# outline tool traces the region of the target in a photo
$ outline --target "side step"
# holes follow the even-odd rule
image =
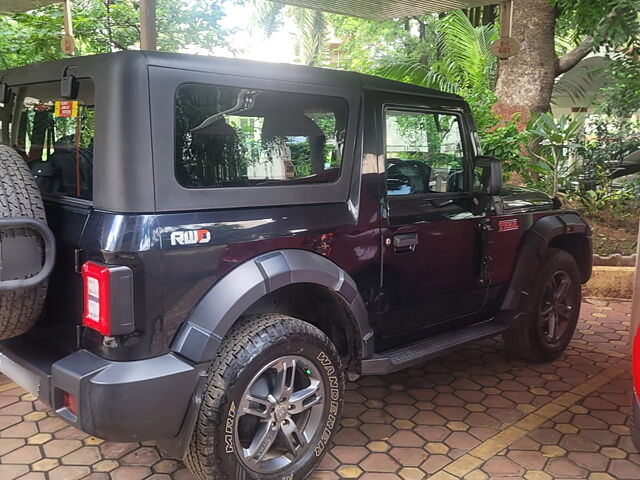
[[[387,375],[412,366],[420,364],[427,360],[440,356],[455,350],[466,344],[499,335],[508,329],[511,321],[514,317],[513,312],[503,311],[493,319],[489,321],[473,325],[457,330],[446,332],[436,336],[425,339],[419,342],[380,353],[362,361],[362,375]]]

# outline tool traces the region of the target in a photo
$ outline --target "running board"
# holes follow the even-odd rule
[[[434,336],[413,344],[382,352],[362,361],[361,375],[387,375],[409,367],[417,365],[431,359],[453,351],[466,344],[499,335],[508,329],[513,317],[513,313],[504,311],[492,320]]]

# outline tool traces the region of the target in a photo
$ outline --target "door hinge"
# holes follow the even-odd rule
[[[490,247],[493,243],[493,232],[494,230],[491,224],[491,220],[488,217],[479,223],[481,245],[480,252],[480,266],[478,282],[480,286],[487,286],[490,284],[491,274],[491,267],[493,259],[490,254]]]
[[[78,249],[80,248],[74,250],[74,269],[75,273],[81,273],[82,261],[82,249]]]

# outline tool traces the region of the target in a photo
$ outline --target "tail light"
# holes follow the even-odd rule
[[[84,309],[82,322],[84,326],[92,329],[105,336],[123,335],[134,331],[133,292],[133,274],[131,269],[125,266],[108,266],[93,262],[85,262],[82,268],[82,273],[84,293]]]
[[[77,406],[77,401],[76,396],[64,391],[63,394],[63,406],[67,408],[73,415],[77,416],[78,411]]]
[[[82,271],[84,290],[84,304],[83,325],[89,328],[93,329],[106,336],[111,335],[110,320],[110,273],[108,267],[92,262],[86,262],[83,266]]]

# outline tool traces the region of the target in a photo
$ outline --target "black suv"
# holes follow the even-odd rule
[[[254,478],[279,480],[304,478],[320,460],[339,424],[346,375],[383,375],[414,365],[477,340],[502,334],[511,353],[534,362],[550,361],[561,353],[572,337],[580,310],[581,286],[591,275],[591,232],[584,220],[542,193],[503,185],[499,160],[483,157],[468,104],[458,96],[349,72],[172,54],[123,52],[33,65],[0,72],[1,129],[0,222],[3,266],[0,290],[0,370],[40,398],[66,421],[95,436],[116,441],[157,440],[162,448],[185,460],[198,479]]]

